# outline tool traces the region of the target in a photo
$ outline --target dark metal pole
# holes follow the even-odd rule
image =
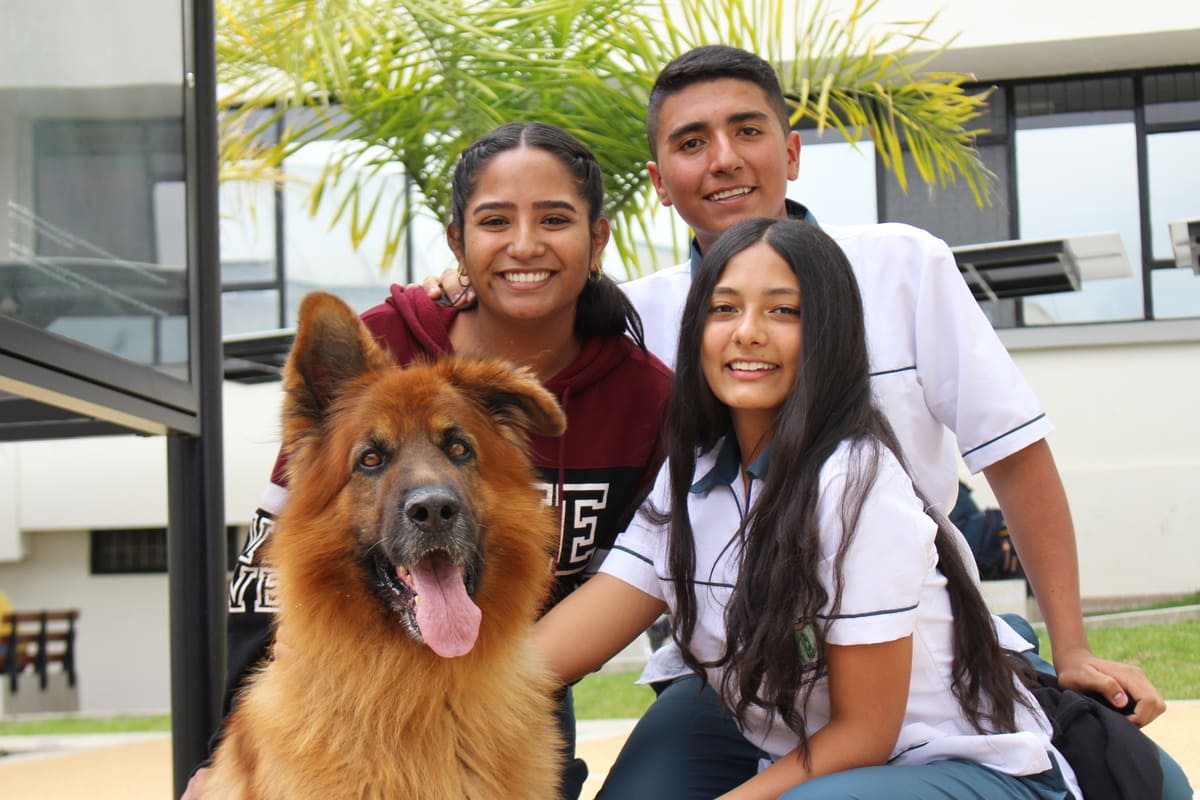
[[[217,134],[213,0],[193,0],[183,5],[190,17],[185,26],[188,70],[185,104],[188,201],[191,375],[199,411],[199,436],[174,433],[168,437],[167,458],[169,489],[168,554],[169,574],[174,796],[181,794],[195,765],[207,754],[207,743],[220,720],[225,668],[225,614],[226,547],[223,476],[222,375],[218,227]]]

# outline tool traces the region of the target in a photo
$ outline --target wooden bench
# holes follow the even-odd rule
[[[48,685],[50,666],[57,663],[66,676],[69,687],[74,687],[76,680],[75,647],[76,624],[79,614],[79,610],[44,610],[40,611],[19,611],[3,614],[0,618],[0,631],[6,632],[0,639],[5,646],[0,654],[0,673],[8,678],[10,692],[16,695],[21,674],[32,667],[39,680],[40,689],[45,691]]]

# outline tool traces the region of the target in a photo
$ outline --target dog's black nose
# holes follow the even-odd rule
[[[427,531],[441,531],[451,526],[460,513],[461,505],[457,494],[444,487],[429,487],[413,490],[405,501],[405,514],[417,527]]]

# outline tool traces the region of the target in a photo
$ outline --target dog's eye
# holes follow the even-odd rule
[[[383,466],[385,459],[382,453],[378,450],[374,448],[368,448],[360,454],[358,461],[360,467],[367,470],[373,470]]]
[[[446,443],[444,450],[447,455],[452,461],[461,462],[469,459],[472,454],[468,444],[460,439],[452,439]]]

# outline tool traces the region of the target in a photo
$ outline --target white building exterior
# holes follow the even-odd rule
[[[1200,588],[1200,525],[1193,493],[1200,484],[1200,303],[1177,319],[1008,329],[1001,334],[1058,427],[1050,440],[1067,488],[1079,538],[1082,590],[1085,601],[1188,593]],[[81,711],[164,711],[170,704],[166,574],[92,574],[89,549],[92,530],[166,527],[165,441],[131,436],[0,445],[0,586],[16,608],[81,608],[78,648]],[[941,10],[932,35],[959,38],[938,63],[989,81],[1200,64],[1200,2],[1161,0],[1104,6],[1081,0],[1015,0],[1005,3],[959,0],[944,7],[930,0],[882,0],[872,18],[878,21],[923,18]],[[228,525],[245,526],[268,476],[278,442],[278,385],[226,385],[225,396],[225,490]],[[820,163],[806,173],[807,151],[801,158],[802,176],[794,191],[824,220],[853,223],[874,212],[874,206],[831,196],[822,204],[829,180]],[[28,141],[0,105],[0,181],[21,183],[24,159],[16,143]],[[991,499],[979,476],[968,478],[981,505]],[[1200,195],[1192,185],[1189,217],[1200,218]],[[1094,153],[1096,170],[1106,170],[1105,153]],[[440,271],[436,254],[429,263]]]

